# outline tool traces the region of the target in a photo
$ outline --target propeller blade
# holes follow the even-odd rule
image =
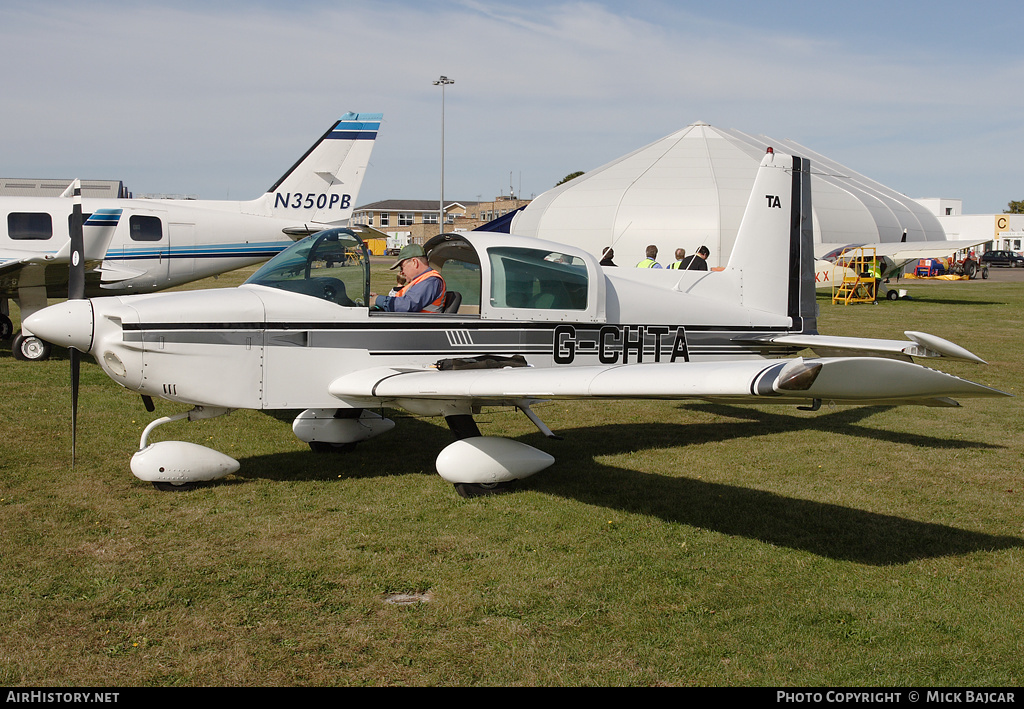
[[[68,300],[84,299],[85,295],[84,230],[81,191],[81,182],[75,179],[73,195],[73,209],[70,227],[71,259],[69,274]],[[79,393],[80,365],[81,352],[72,347],[69,352],[72,399],[71,424],[72,443],[71,458],[71,467],[74,468],[75,460],[77,429],[77,413]]]
[[[85,295],[84,233],[83,226],[83,217],[80,181],[76,180],[74,184],[73,202],[73,209],[70,229],[71,251],[71,260],[69,276],[68,299],[83,299]]]
[[[74,469],[75,463],[77,428],[77,415],[79,391],[80,354],[78,350],[70,347],[69,352],[72,396],[71,425],[72,440],[71,447],[71,468]]]

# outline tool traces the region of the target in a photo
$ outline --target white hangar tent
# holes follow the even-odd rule
[[[613,246],[619,266],[631,266],[643,259],[646,245],[657,244],[662,266],[672,262],[675,249],[682,246],[689,255],[704,243],[710,249],[709,266],[724,265],[730,254],[760,161],[768,147],[811,160],[815,248],[818,258],[839,245],[900,242],[906,229],[906,242],[942,241],[947,238],[937,218],[919,203],[796,143],[722,129],[698,122],[540,195],[515,217],[510,228],[513,233],[577,245],[599,255],[605,246]]]

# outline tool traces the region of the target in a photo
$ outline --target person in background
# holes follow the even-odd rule
[[[407,279],[399,273],[396,278],[396,285],[394,285],[387,295],[393,297],[398,295],[402,287],[407,283]]]
[[[882,280],[883,270],[883,265],[880,257],[875,256],[871,258],[871,261],[869,265],[869,277],[874,280],[873,295],[873,304],[878,304],[878,294]]]
[[[614,250],[610,247],[605,247],[602,252],[602,258],[600,262],[600,266],[617,266],[613,261],[614,255]]]
[[[709,250],[703,245],[698,248],[696,254],[686,257],[682,262],[680,266],[680,270],[700,270],[705,271],[709,270],[706,260],[709,255]]]
[[[676,248],[675,255],[676,261],[667,268],[674,269],[681,269],[682,262],[686,255],[685,248]]]
[[[636,268],[649,268],[660,269],[663,267],[657,262],[658,250],[657,245],[649,245],[646,249],[646,258],[636,264]]]

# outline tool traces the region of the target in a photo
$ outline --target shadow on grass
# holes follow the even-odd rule
[[[937,298],[926,295],[911,297],[914,302],[929,305],[951,305],[996,306],[1004,306],[1008,304],[1004,301],[979,300],[973,299]]]
[[[708,404],[695,406],[698,410],[743,419],[731,422],[688,424],[641,423],[604,425],[563,431],[565,441],[550,441],[535,433],[519,439],[550,452],[558,461],[553,468],[523,483],[528,489],[628,513],[648,515],[669,521],[812,553],[828,558],[878,566],[904,564],[915,560],[1024,546],[1024,539],[986,534],[730,485],[706,482],[689,477],[677,478],[599,464],[594,457],[626,453],[642,449],[733,440],[811,428],[874,439],[937,448],[995,448],[991,444],[888,432],[855,425],[884,408],[848,409],[812,417],[773,414],[747,408]],[[412,474],[434,474],[434,461],[438,452],[453,439],[445,427],[413,418],[400,419],[400,444],[385,437],[363,443],[347,454],[318,454],[306,450],[245,459],[239,476],[252,479],[299,480],[363,479]],[[288,414],[274,415],[284,421]]]
[[[573,464],[560,475],[540,476],[530,485],[537,490],[625,512],[650,515],[661,519],[804,551],[829,558],[879,566],[902,564],[921,559],[1024,546],[1024,539],[975,532],[831,504],[799,499],[753,489],[686,478],[672,478],[602,465],[595,461],[584,470]],[[884,431],[856,425],[858,421],[886,409],[880,407],[844,410],[815,417],[776,415],[746,408],[707,404],[689,408],[746,419],[735,422],[678,425],[670,424],[632,424],[565,431],[566,440],[579,438],[592,455],[615,455],[647,447],[674,446],[732,440],[810,428],[873,439],[942,449],[999,448],[990,444]],[[559,456],[549,445],[548,451]]]
[[[1024,540],[1016,537],[992,535],[824,503],[787,497],[769,492],[684,478],[671,478],[596,464],[588,473],[589,483],[570,476],[553,475],[538,479],[532,484],[536,490],[619,511],[654,516],[665,520],[808,552],[828,558],[878,566],[904,564],[921,559],[1022,547]]]
[[[912,292],[907,300],[917,303],[931,305],[966,305],[989,306],[1005,306],[1008,302],[1002,301],[983,300],[974,298],[936,297],[926,294]],[[905,281],[899,284],[893,283],[888,286],[891,291],[901,288],[913,288],[916,283],[912,282],[908,285]],[[818,300],[831,305],[832,301],[831,295],[823,295],[819,292]],[[899,301],[891,303],[891,307],[898,307]],[[885,300],[880,300],[881,304],[885,304]]]
[[[389,412],[398,427],[395,431],[359,444],[349,451],[315,453],[307,448],[296,451],[244,458],[241,468],[234,476],[249,479],[290,480],[312,480],[363,479],[420,473],[435,475],[435,459],[440,450],[454,439],[445,425]],[[299,411],[281,411],[260,412],[289,426]]]
[[[886,442],[941,449],[998,449],[1004,446],[977,441],[956,440],[906,432],[880,429],[856,425],[861,421],[879,413],[897,408],[890,406],[844,408],[811,416],[783,414],[784,409],[768,412],[748,407],[709,403],[682,405],[687,409],[746,421],[685,425],[688,431],[687,438],[692,442],[726,440],[801,430],[816,430],[826,433],[834,433]]]

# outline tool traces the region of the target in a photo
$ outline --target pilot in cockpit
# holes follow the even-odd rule
[[[406,280],[406,285],[394,296],[387,296],[371,293],[372,305],[373,309],[394,312],[417,312],[440,313],[444,307],[446,288],[444,280],[440,273],[429,266],[422,245],[411,244],[402,248],[396,261],[391,270],[397,269]]]

